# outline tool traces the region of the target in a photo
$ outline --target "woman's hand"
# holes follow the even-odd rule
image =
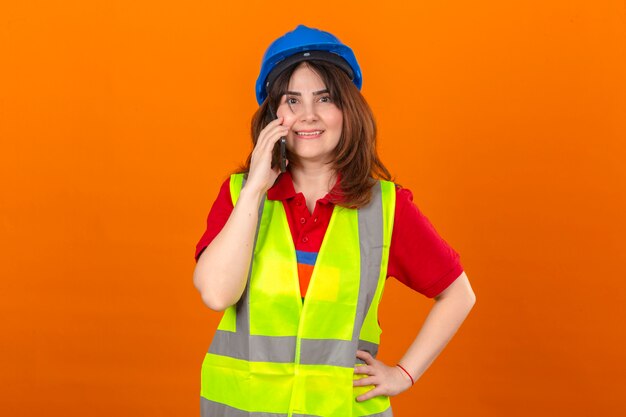
[[[255,147],[251,155],[251,159],[250,168],[245,186],[258,192],[263,195],[274,183],[280,173],[280,167],[271,168],[272,157],[272,153],[274,146],[280,138],[288,135],[289,127],[283,125],[283,117],[280,117],[270,122],[260,133]]]
[[[356,357],[365,361],[366,365],[356,365],[353,373],[358,374],[367,375],[367,377],[354,380],[353,387],[372,385],[376,387],[364,394],[357,397],[356,401],[364,401],[374,397],[382,395],[389,396],[394,396],[406,390],[412,386],[410,378],[398,367],[390,367],[372,357],[371,354],[365,351],[357,350]]]

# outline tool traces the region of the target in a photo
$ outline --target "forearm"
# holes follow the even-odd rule
[[[239,197],[228,220],[221,231],[204,251],[198,260],[194,272],[193,278],[194,284],[199,291],[205,304],[213,310],[220,311],[237,302],[244,290],[249,270],[258,218],[258,210],[263,193],[244,187],[241,192]]]
[[[464,294],[454,294],[456,295],[440,299],[434,303],[417,336],[410,346],[400,362],[412,376],[416,382],[441,352],[456,332],[465,319],[475,303],[475,297]]]

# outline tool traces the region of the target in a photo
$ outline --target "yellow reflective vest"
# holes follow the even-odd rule
[[[282,201],[264,200],[261,205],[250,271],[245,291],[239,301],[225,311],[202,365],[201,394],[201,416],[206,417],[309,417],[392,416],[389,397],[377,397],[358,403],[355,398],[374,387],[353,387],[354,366],[363,363],[355,357],[357,349],[366,350],[376,357],[381,331],[378,322],[378,308],[385,283],[395,208],[395,188],[394,183],[380,180],[374,185],[372,202],[359,210],[335,206],[315,264],[304,303],[300,294],[296,253]],[[234,206],[245,181],[243,174],[233,174],[230,181],[230,190]]]

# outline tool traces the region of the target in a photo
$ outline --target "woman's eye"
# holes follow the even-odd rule
[[[297,99],[292,97],[289,98],[287,98],[286,101],[288,104],[295,104],[297,103]]]
[[[320,98],[320,102],[328,103],[332,102],[332,100],[330,96],[324,96]]]

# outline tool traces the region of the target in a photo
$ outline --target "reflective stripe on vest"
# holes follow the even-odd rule
[[[365,350],[376,356],[381,333],[377,313],[385,282],[395,207],[395,186],[392,182],[378,181],[373,188],[371,203],[358,210],[335,206],[310,281],[303,304],[300,293],[295,250],[282,201],[264,200],[260,206],[250,270],[246,287],[239,302],[225,311],[202,366],[201,408],[203,417],[216,416],[238,417],[243,416],[322,416],[327,417],[392,416],[389,397],[378,397],[359,403],[354,398],[374,387],[353,387],[354,365],[362,362],[355,357],[356,349]],[[230,190],[234,206],[245,181],[242,174],[231,175]]]
[[[201,397],[201,416],[228,417],[285,417],[289,415],[286,413],[247,412],[237,409],[224,404],[213,402],[205,398]],[[390,407],[387,410],[381,413],[371,414],[367,417],[394,417]],[[292,417],[321,417],[319,416],[307,415],[303,414],[293,413]]]

